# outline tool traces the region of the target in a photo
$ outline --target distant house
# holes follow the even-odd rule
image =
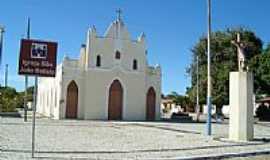
[[[181,106],[176,104],[177,103],[174,103],[173,99],[166,97],[162,97],[161,104],[162,117],[165,118],[172,117],[170,116],[174,113],[183,112],[183,110]]]
[[[270,95],[269,97],[265,97],[261,99],[256,101],[256,102],[261,104],[262,103],[263,103],[268,106],[270,106]]]

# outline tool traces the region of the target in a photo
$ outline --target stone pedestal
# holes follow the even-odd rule
[[[248,72],[230,72],[230,100],[229,98],[230,104],[230,111],[229,132],[229,139],[235,141],[248,141],[252,140],[254,135],[253,124],[254,120],[253,113],[253,74]]]

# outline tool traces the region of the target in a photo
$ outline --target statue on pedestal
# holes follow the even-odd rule
[[[230,42],[237,47],[238,65],[239,71],[235,72],[230,72],[230,86],[229,90],[230,94],[229,100],[230,104],[230,109],[229,132],[229,139],[235,141],[249,141],[253,140],[254,136],[254,130],[253,125],[254,121],[253,116],[253,83],[254,85],[253,78],[253,74],[250,72],[248,72],[248,68],[246,64],[246,56],[247,56],[245,52],[248,45],[248,43],[241,42],[240,37],[240,33],[237,33],[237,39]]]
[[[240,72],[247,71],[248,69],[247,65],[246,67],[245,52],[244,50],[246,46],[243,42],[242,43],[240,37],[240,33],[237,33],[237,38],[236,42],[235,40],[232,40],[231,43],[237,47],[238,57],[238,68]]]

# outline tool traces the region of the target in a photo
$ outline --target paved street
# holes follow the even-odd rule
[[[39,159],[70,159],[74,158],[81,159],[175,159],[210,156],[218,156],[224,158],[232,158],[234,153],[251,156],[256,152],[263,155],[261,157],[267,157],[266,153],[270,154],[270,123],[260,123],[255,125],[255,141],[247,143],[240,143],[230,142],[225,139],[228,135],[228,124],[213,124],[213,131],[214,133],[212,138],[207,138],[203,135],[205,124],[201,123],[180,123],[158,122],[118,122],[96,121],[74,120],[60,120],[38,119],[36,130],[36,147],[37,151],[36,156]],[[1,118],[0,139],[0,144],[1,148],[0,159],[31,159],[31,121],[24,123],[22,118]]]

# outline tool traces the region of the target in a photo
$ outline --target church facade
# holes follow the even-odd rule
[[[73,59],[64,56],[63,62],[57,66],[56,78],[39,78],[37,102],[37,112],[46,116],[56,119],[63,119],[67,118],[80,119],[109,120],[156,120],[160,118],[161,88],[161,66],[149,66],[147,60],[147,48],[144,34],[140,35],[137,40],[132,40],[130,35],[122,19],[119,17],[110,24],[104,36],[98,36],[95,27],[88,30],[86,43],[81,46],[79,59]]]

